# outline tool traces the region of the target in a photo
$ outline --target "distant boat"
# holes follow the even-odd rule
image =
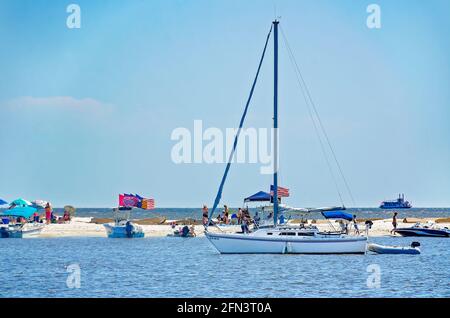
[[[404,194],[399,194],[399,197],[395,200],[387,201],[383,201],[379,207],[382,209],[405,209],[413,207],[409,201],[405,201],[404,196]]]

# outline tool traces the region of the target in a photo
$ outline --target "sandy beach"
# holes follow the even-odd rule
[[[91,223],[92,217],[74,217],[70,223],[60,224],[50,224],[45,226],[39,237],[51,238],[64,237],[106,237],[106,232],[102,224]],[[153,225],[141,225],[145,233],[145,237],[163,237],[173,233],[173,229],[169,224],[169,220],[163,224]],[[370,236],[378,237],[387,236],[391,236],[390,231],[392,228],[391,219],[384,219],[382,220],[374,220],[372,228],[369,233]],[[398,228],[409,227],[418,222],[425,223],[429,221],[437,222],[440,227],[450,227],[450,220],[446,219],[430,218],[410,218],[406,224],[403,220],[399,220]],[[308,220],[309,225],[312,221],[322,231],[330,230],[330,224],[325,220]],[[225,232],[235,232],[240,231],[240,226],[220,226],[221,230]],[[204,229],[202,225],[195,225],[195,231],[197,236],[204,236]],[[358,227],[362,233],[365,228],[364,222],[360,222]],[[217,231],[219,230],[211,226],[211,231]],[[334,226],[338,229],[338,223]],[[178,226],[183,225],[179,222]]]

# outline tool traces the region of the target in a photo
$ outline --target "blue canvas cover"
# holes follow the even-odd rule
[[[348,221],[352,221],[353,217],[351,214],[343,212],[344,211],[329,211],[327,212],[322,212],[322,215],[327,219],[344,219]]]

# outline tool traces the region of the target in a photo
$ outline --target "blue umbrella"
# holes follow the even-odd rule
[[[18,207],[11,209],[5,210],[1,212],[0,211],[0,216],[6,216],[23,217],[27,219],[28,219],[38,210],[35,208],[26,206],[24,207]]]
[[[9,203],[5,201],[1,199],[0,199],[0,206],[2,205],[6,205]]]

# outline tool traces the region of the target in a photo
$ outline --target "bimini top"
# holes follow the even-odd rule
[[[252,195],[244,199],[244,202],[258,202],[267,201],[271,201],[271,196],[270,194],[263,191],[259,191],[259,192]]]
[[[37,210],[36,208],[30,207],[16,207],[12,209],[3,210],[5,211],[0,212],[0,216],[6,216],[23,217],[27,219],[31,217]]]
[[[322,215],[327,219],[344,219],[348,221],[352,221],[353,217],[351,214],[343,212],[344,211],[329,211],[327,212],[322,212]]]

